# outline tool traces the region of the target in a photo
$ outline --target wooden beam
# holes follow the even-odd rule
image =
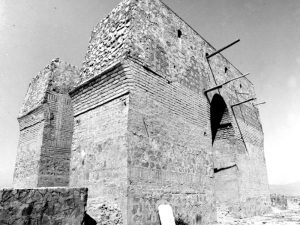
[[[262,102],[260,103],[254,104],[254,106],[257,106],[261,105],[266,104],[266,102]]]
[[[240,41],[240,39],[237,40],[228,45],[224,47],[209,55],[208,53],[206,56],[207,60],[208,59],[223,51],[228,48],[232,46]]]
[[[242,104],[244,104],[251,101],[256,100],[256,98],[253,98],[249,99],[245,101],[232,105],[231,104],[231,108],[238,106]]]

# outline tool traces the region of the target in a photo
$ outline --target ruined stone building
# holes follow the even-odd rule
[[[207,58],[217,50],[203,38],[160,0],[123,0],[115,9],[94,28],[82,67],[78,69],[58,59],[54,60],[31,81],[18,119],[20,126],[20,136],[14,178],[14,188],[33,189],[43,187],[59,187],[65,191],[88,187],[87,214],[100,224],[156,225],[160,224],[157,209],[160,204],[168,204],[172,206],[175,217],[190,225],[203,224],[211,224],[216,221],[216,210],[224,209],[237,216],[251,216],[265,213],[269,210],[270,201],[263,143],[263,132],[259,117],[259,112],[253,101],[247,100],[255,98],[254,86],[239,70],[220,54]]]

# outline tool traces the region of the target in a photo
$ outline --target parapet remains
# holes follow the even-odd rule
[[[20,125],[20,136],[16,163],[14,177],[14,188],[21,188],[50,187],[57,186],[68,186],[69,182],[69,171],[71,148],[73,129],[73,109],[69,92],[79,80],[79,71],[75,67],[63,62],[58,59],[56,59],[33,79],[29,86],[24,103],[21,109],[18,120]]]
[[[14,180],[15,187],[27,188],[46,187],[88,187],[89,191],[87,213],[100,224],[150,224],[159,224],[157,209],[160,204],[168,204],[172,206],[176,218],[190,225],[201,224],[213,224],[216,220],[216,210],[225,208],[232,214],[242,217],[263,214],[269,210],[270,200],[263,145],[263,132],[259,117],[258,108],[248,99],[256,97],[253,84],[245,77],[238,79],[243,74],[219,53],[209,59],[205,56],[217,50],[213,47],[169,8],[159,0],[125,0],[94,28],[83,65],[80,71],[73,67],[56,59],[31,82],[19,119],[20,127],[20,138]]]

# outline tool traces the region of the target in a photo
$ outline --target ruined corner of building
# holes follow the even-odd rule
[[[216,222],[218,213],[223,212],[238,217],[249,217],[266,213],[270,210],[270,198],[264,152],[264,137],[258,109],[255,105],[255,91],[252,82],[222,55],[201,36],[160,0],[125,0],[94,28],[82,67],[78,68],[55,58],[31,81],[18,117],[20,133],[14,176],[14,189],[0,191],[0,224],[129,224],[160,224],[165,213],[158,208],[163,205],[170,206],[176,224],[212,224]]]

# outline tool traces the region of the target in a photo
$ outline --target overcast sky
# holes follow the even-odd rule
[[[270,184],[281,184],[300,181],[300,129],[300,10],[300,0],[163,0],[178,14],[216,48],[222,47],[240,37],[241,42],[223,53],[228,59],[244,73],[248,72],[252,74],[249,78],[255,83],[258,101],[267,101],[266,105],[259,106],[265,135],[265,150]],[[19,132],[18,124],[16,119],[29,84],[30,80],[54,58],[59,57],[63,60],[79,67],[82,63],[87,47],[92,28],[118,4],[119,0],[0,0],[0,146],[0,186],[11,186]]]

